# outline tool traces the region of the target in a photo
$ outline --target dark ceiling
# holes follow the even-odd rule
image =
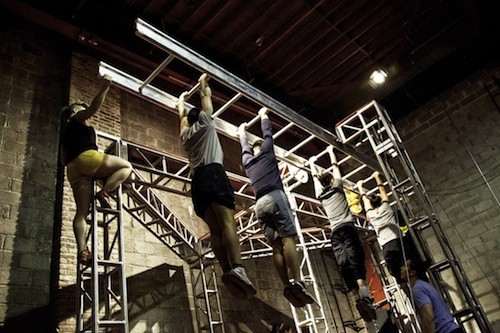
[[[415,1],[403,0],[236,0],[232,1],[210,0],[80,0],[60,0],[32,1],[26,0],[21,2],[138,55],[158,63],[164,55],[158,54],[134,34],[134,19],[140,17],[194,49],[310,119],[326,127],[331,127],[338,121],[372,99],[381,100],[393,117],[398,119],[447,88],[490,60],[499,58],[498,1],[467,0]],[[388,81],[383,86],[373,87],[369,82],[370,73],[379,67],[388,73]],[[32,21],[37,21],[37,15],[33,15]]]

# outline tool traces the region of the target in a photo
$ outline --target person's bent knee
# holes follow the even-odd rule
[[[130,169],[130,172],[128,176],[125,180],[124,182],[127,183],[132,183],[134,182],[136,178],[135,174],[134,174],[132,169]]]
[[[129,161],[125,160],[123,160],[125,163],[125,168],[130,169],[131,172],[132,170],[132,165]]]

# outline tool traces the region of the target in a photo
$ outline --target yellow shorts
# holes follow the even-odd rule
[[[96,150],[86,150],[79,155],[74,159],[67,165],[67,173],[68,179],[72,185],[82,178],[87,177],[93,177],[99,168],[103,163],[106,154],[100,152]]]

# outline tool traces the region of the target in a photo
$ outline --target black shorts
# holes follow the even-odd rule
[[[192,182],[192,199],[195,211],[199,217],[203,218],[207,207],[213,202],[220,204],[231,209],[235,209],[235,201],[234,192],[231,186],[228,178],[221,164],[213,163],[196,169]]]
[[[331,243],[335,258],[345,282],[349,290],[357,289],[358,285],[356,280],[361,279],[366,280],[365,253],[362,244],[353,223],[346,223],[346,224],[334,230],[331,234]]]
[[[387,267],[391,275],[395,277],[398,282],[402,282],[400,275],[400,270],[403,263],[403,256],[401,244],[401,240],[398,238],[392,240],[385,244],[384,244],[382,248]]]

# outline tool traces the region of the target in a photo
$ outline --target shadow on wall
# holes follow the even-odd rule
[[[129,317],[130,329],[140,325],[140,331],[147,332],[153,331],[158,332],[192,332],[192,321],[186,289],[186,284],[182,266],[175,266],[164,264],[128,278],[127,277]],[[51,312],[50,306],[43,306],[9,319],[0,332],[18,333],[33,332],[41,333],[51,332],[44,323]],[[76,284],[60,289],[58,299],[75,299],[75,307],[70,312],[66,312],[66,317],[76,316]],[[63,320],[68,318],[58,318]]]
[[[129,316],[129,325],[131,330],[136,326],[141,327],[140,331],[149,332],[193,332],[191,315],[186,287],[186,283],[182,266],[175,266],[164,264],[127,279]]]
[[[56,192],[55,180],[57,172],[59,109],[64,96],[64,61],[62,61],[66,48],[62,47],[60,53],[45,52],[44,40],[36,40],[31,36],[26,37],[30,32],[29,28],[16,38],[21,41],[22,55],[16,55],[8,65],[4,74],[13,76],[1,83],[7,85],[12,84],[7,98],[4,130],[7,135],[2,148],[2,173],[8,180],[7,200],[3,206],[2,217],[15,226],[12,234],[8,235],[12,240],[11,246],[2,253],[2,273],[8,276],[4,327],[0,328],[1,332],[50,332],[53,325],[50,308],[51,257],[53,246],[54,211]],[[32,62],[43,63],[52,69],[46,70]],[[19,28],[14,22],[13,29]]]
[[[281,322],[287,323],[293,327],[293,332],[295,332],[294,319],[261,300],[257,296],[247,301],[234,300],[237,302],[246,302],[245,306],[247,310],[243,311],[240,309],[224,309],[224,319],[226,332],[234,332],[249,333],[247,332],[263,333],[270,332],[273,324]]]

